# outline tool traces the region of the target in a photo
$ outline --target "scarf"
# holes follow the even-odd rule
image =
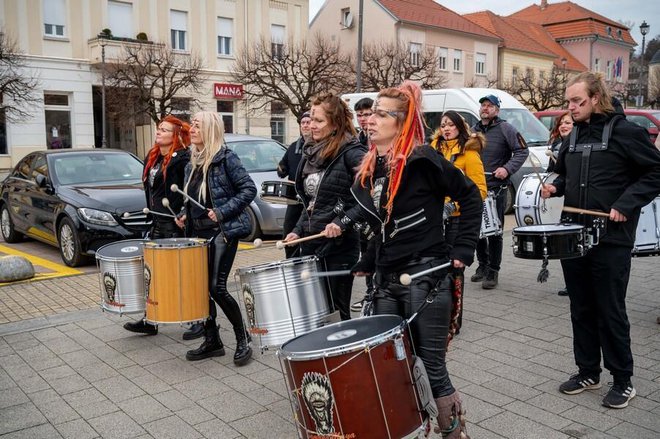
[[[329,143],[331,138],[329,137],[316,143],[311,139],[304,144],[303,149],[303,156],[306,160],[303,169],[303,177],[312,174],[320,172],[327,167],[328,163],[332,161],[334,157],[323,158],[320,154]],[[345,133],[341,142],[342,146],[348,142],[351,138],[350,134]]]

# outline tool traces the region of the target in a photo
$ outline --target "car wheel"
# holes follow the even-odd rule
[[[262,232],[257,218],[254,212],[251,208],[247,208],[247,212],[250,217],[253,226],[251,231],[249,235],[242,240],[248,241],[252,241],[261,236]]]
[[[59,225],[58,234],[58,239],[61,256],[66,265],[73,267],[81,265],[85,262],[86,258],[82,253],[80,243],[75,226],[69,218],[64,218]]]
[[[0,209],[0,229],[4,240],[8,243],[15,243],[21,241],[23,237],[23,235],[17,232],[14,227],[8,208],[4,205]]]
[[[505,200],[505,205],[504,210],[505,214],[508,214],[513,212],[516,193],[515,194],[515,189],[512,185],[508,185]]]

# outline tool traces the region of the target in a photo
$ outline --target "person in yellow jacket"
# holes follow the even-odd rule
[[[487,195],[487,188],[483,164],[481,160],[480,153],[486,144],[485,136],[480,133],[471,133],[468,125],[461,115],[451,110],[444,113],[441,119],[440,127],[433,135],[431,146],[440,152],[447,160],[451,162],[476,184],[484,201]],[[450,338],[459,333],[462,323],[463,306],[462,302],[464,291],[464,268],[458,269],[453,267],[454,284],[453,297],[454,303],[450,325]],[[457,232],[460,219],[460,206],[448,198],[445,201],[445,214],[447,218],[445,222],[445,239],[448,245],[452,245]]]

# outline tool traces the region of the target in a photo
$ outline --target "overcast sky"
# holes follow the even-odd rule
[[[638,45],[635,50],[641,52],[642,37],[639,31],[639,26],[644,19],[650,26],[650,30],[646,37],[647,42],[655,36],[660,34],[660,1],[656,0],[572,0],[577,4],[615,21],[632,22],[631,33]],[[482,10],[489,10],[499,15],[508,15],[532,4],[540,4],[540,0],[481,0],[477,1],[455,0],[439,0],[438,3],[460,14],[470,13]],[[325,0],[310,0],[310,21],[314,16]],[[557,3],[559,2],[550,0],[549,3]]]

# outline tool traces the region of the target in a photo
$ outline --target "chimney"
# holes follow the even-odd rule
[[[541,0],[540,8],[541,10],[545,10],[547,7],[547,0]]]

